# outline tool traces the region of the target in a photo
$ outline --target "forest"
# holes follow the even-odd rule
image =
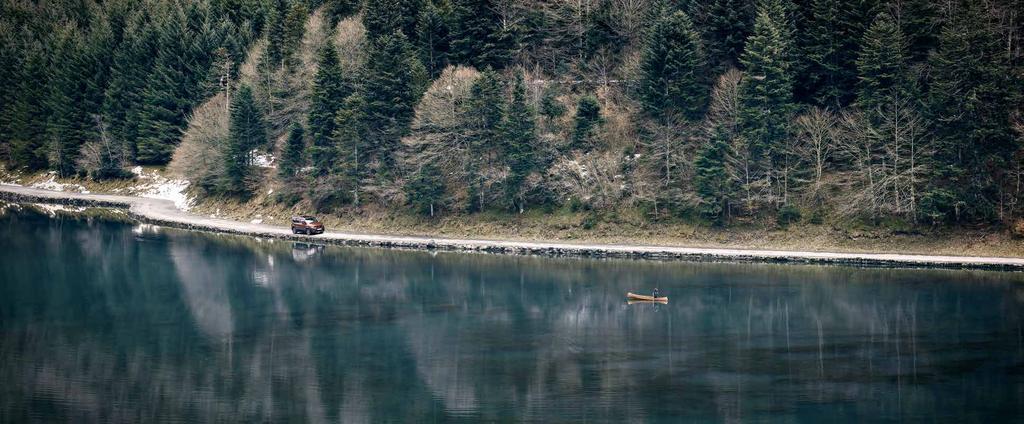
[[[1024,217],[1024,0],[362,0],[0,0],[0,159],[7,169],[99,180],[132,178],[135,165],[160,166],[191,181],[194,196],[243,200],[261,197],[302,210],[342,214],[356,210],[400,211],[429,217],[490,212],[634,209],[650,220],[683,219],[724,226],[760,220],[779,224],[855,220],[881,225],[1009,225]]]

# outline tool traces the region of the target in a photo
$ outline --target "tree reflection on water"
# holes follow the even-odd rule
[[[1024,410],[1024,355],[1021,338],[1022,276],[1014,273],[873,269],[839,267],[668,263],[558,259],[340,248],[193,233],[66,217],[50,218],[19,211],[3,216],[0,316],[0,377],[6,382],[0,404],[0,420],[173,421],[506,421],[739,420],[988,419],[1012,417]],[[656,286],[673,300],[668,305],[626,305],[625,291],[645,291]]]

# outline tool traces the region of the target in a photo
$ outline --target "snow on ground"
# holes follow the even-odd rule
[[[56,204],[33,203],[35,204],[31,205],[41,210],[47,214],[52,217],[56,216],[57,212],[61,211],[76,212],[82,212],[86,210],[86,207],[71,206]]]
[[[254,148],[249,154],[252,160],[253,165],[263,168],[276,168],[275,164],[276,158],[272,154],[268,153],[262,153]]]
[[[166,178],[155,171],[147,172],[141,167],[137,166],[131,170],[138,176],[139,184],[131,189],[131,194],[142,197],[160,199],[170,200],[174,202],[177,208],[188,211],[194,204],[194,201],[185,193],[191,182],[184,180],[179,180]]]
[[[44,181],[34,183],[29,187],[57,191],[63,191],[61,192],[71,191],[89,195],[90,191],[84,187],[78,184],[69,183],[67,184],[60,183],[56,181],[56,171],[51,171],[47,173],[48,179]]]

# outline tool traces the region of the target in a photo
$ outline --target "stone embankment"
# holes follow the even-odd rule
[[[884,267],[905,267],[1006,270],[1019,271],[1024,270],[1024,258],[922,255],[883,253],[851,253],[683,247],[615,244],[588,244],[465,239],[386,235],[328,231],[321,235],[309,236],[292,234],[290,228],[198,216],[177,208],[171,200],[126,196],[61,192],[17,186],[3,185],[0,189],[0,200],[21,203],[43,203],[125,209],[131,217],[141,222],[163,226],[212,232],[289,240],[353,246],[476,252],[564,257],[651,259],[658,260],[830,264]]]

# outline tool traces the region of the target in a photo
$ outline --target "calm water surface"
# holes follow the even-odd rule
[[[867,269],[840,267],[595,261],[337,248],[192,233],[93,219],[56,217],[9,209],[0,219],[0,422],[47,421],[156,422],[164,421],[467,422],[521,421],[568,422],[788,421],[793,422],[882,421],[1006,422],[1021,420],[1024,413],[1024,273]],[[669,305],[626,305],[625,291],[647,291],[656,286],[672,299]]]

